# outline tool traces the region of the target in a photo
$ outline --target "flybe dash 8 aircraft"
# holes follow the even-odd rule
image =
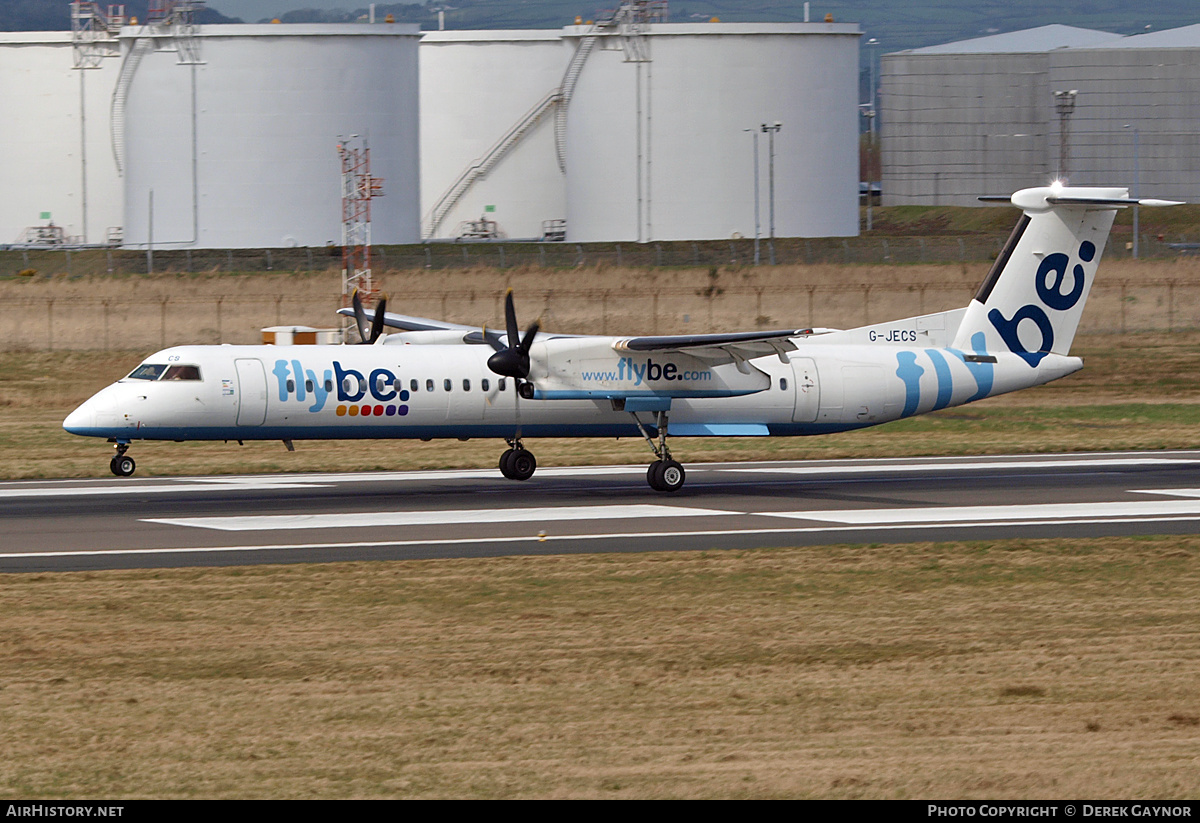
[[[136,468],[127,451],[134,440],[282,440],[288,448],[301,439],[440,438],[498,438],[507,442],[498,466],[507,479],[528,480],[537,467],[526,437],[643,437],[655,456],[646,475],[651,488],[668,493],[682,488],[686,472],[668,450],[668,437],[814,435],[863,428],[1046,383],[1083,367],[1069,352],[1116,210],[1129,205],[1173,205],[1171,201],[1130,199],[1127,189],[1054,185],[1022,190],[1005,199],[1024,212],[973,300],[967,307],[847,330],[813,329],[644,337],[581,336],[540,333],[536,321],[521,335],[511,293],[507,294],[505,332],[389,313],[382,300],[373,312],[353,300],[362,345],[304,346],[179,346],[158,352],[70,413],[62,425],[69,433],[106,439],[115,444],[112,473],[128,477]]]

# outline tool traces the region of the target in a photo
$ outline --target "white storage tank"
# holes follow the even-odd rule
[[[598,38],[579,74],[566,116],[567,239],[578,242],[713,239],[755,235],[752,130],[758,131],[761,235],[769,230],[769,176],[768,135],[760,131],[762,124],[782,124],[775,136],[775,236],[852,236],[858,234],[858,25],[829,23],[769,24],[652,24],[632,46],[616,34]],[[574,50],[593,32],[590,26],[565,28],[564,37]]]
[[[71,242],[104,243],[110,229],[122,225],[121,185],[109,146],[109,102],[120,59],[99,57],[96,68],[75,70],[71,32],[0,32],[0,99],[4,116],[0,117],[0,156],[4,156],[3,173],[0,177],[0,244],[19,242],[26,228],[53,225]]]
[[[187,47],[147,26],[122,29],[124,60],[114,95],[114,149],[125,178],[125,246],[220,248],[315,246],[341,242],[341,176],[337,145],[339,136],[358,135],[369,140],[372,177],[383,178],[383,197],[372,200],[372,240],[376,243],[410,243],[419,240],[418,91],[418,27],[398,24],[348,25],[216,25],[199,27],[192,46],[197,61],[189,61]]]
[[[420,45],[422,235],[428,238],[453,238],[463,233],[466,223],[483,219],[494,222],[501,233],[510,238],[539,238],[544,221],[566,218],[566,181],[556,162],[554,143],[554,99],[569,58],[559,31],[437,31],[425,33]]]

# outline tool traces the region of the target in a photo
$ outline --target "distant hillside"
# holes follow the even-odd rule
[[[1123,0],[1062,0],[1051,5],[1039,0],[816,0],[811,5],[811,20],[822,20],[827,12],[840,22],[859,22],[867,36],[878,38],[880,51],[889,52],[1056,23],[1129,34],[1200,23],[1200,5],[1194,0],[1161,0],[1154,4],[1136,4]],[[453,7],[445,3],[402,4],[376,3],[377,20],[390,13],[399,22],[419,23],[426,29],[437,28],[437,7],[446,8],[446,28],[555,28],[572,23],[577,15],[589,21],[615,5],[616,0],[453,0]],[[705,21],[715,16],[725,22],[793,22],[803,20],[804,0],[671,0],[670,15],[674,22]],[[71,28],[67,0],[3,0],[0,4],[0,30],[50,30]],[[345,0],[325,0],[329,8],[320,8],[323,0],[278,0],[276,13],[284,23],[319,22],[352,22],[367,15],[368,2],[351,9]],[[201,22],[241,22],[220,13],[223,0],[210,0]],[[145,15],[146,0],[126,2],[128,14]],[[224,0],[235,10],[238,0]]]
[[[44,31],[67,30],[71,29],[70,8],[69,0],[0,0],[0,31]],[[237,18],[228,17],[211,8],[206,8],[198,16],[200,23],[238,23],[243,21]],[[124,0],[127,15],[145,19],[148,6],[147,0]]]

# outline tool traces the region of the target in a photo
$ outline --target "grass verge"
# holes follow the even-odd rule
[[[1186,798],[1200,794],[1200,701],[1200,538],[1045,540],[348,564],[9,576],[0,578],[0,795],[11,797],[511,798],[914,797],[987,798]]]

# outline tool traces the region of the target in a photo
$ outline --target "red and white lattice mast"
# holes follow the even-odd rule
[[[377,291],[372,281],[371,268],[371,200],[382,195],[382,178],[372,178],[370,171],[370,151],[365,137],[357,146],[358,135],[351,135],[338,140],[338,152],[341,162],[342,196],[342,246],[343,250],[342,307],[350,307],[352,294],[357,290],[365,305],[372,305]],[[346,328],[354,325],[351,321]]]

